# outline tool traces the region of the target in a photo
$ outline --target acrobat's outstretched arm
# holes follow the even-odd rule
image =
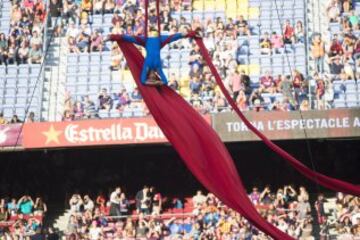
[[[201,36],[198,32],[194,31],[191,31],[187,33],[179,33],[171,35],[162,35],[161,38],[162,47],[168,44],[181,39],[186,38],[201,38]]]
[[[109,40],[114,41],[123,41],[132,43],[142,46],[146,45],[145,44],[145,38],[143,37],[134,36],[126,35],[122,35],[119,34],[115,35],[110,35]]]

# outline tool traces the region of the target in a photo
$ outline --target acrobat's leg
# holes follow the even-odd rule
[[[162,67],[158,67],[156,70],[159,75],[161,80],[164,85],[167,85],[168,83],[167,78],[163,71]]]
[[[145,63],[143,66],[143,68],[141,74],[141,83],[144,85],[146,85],[148,72],[149,68]]]

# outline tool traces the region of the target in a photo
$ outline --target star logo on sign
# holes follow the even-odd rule
[[[59,140],[59,136],[61,135],[62,131],[58,131],[53,127],[55,126],[51,125],[48,131],[45,131],[41,133],[46,136],[46,140],[45,145],[50,144],[48,143],[54,142],[58,144],[60,143]]]

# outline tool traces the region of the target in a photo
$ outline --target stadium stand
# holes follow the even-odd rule
[[[46,19],[45,10],[45,4],[41,1],[25,4],[24,0],[13,5],[11,1],[1,1],[0,40],[1,44],[0,49],[0,110],[3,113],[4,117],[9,119],[15,115],[20,121],[24,121],[27,110],[35,115],[36,120],[40,120],[40,113],[42,97],[42,77],[41,72],[42,52],[44,41],[44,34],[46,27],[44,19]]]
[[[315,87],[314,91],[316,96],[315,100],[315,108],[319,109],[340,108],[348,108],[359,107],[358,75],[359,67],[357,54],[359,45],[358,39],[360,36],[358,21],[359,4],[356,1],[351,4],[347,1],[342,2],[328,1],[322,1],[325,9],[320,16],[326,27],[322,32],[314,32],[311,38],[312,43],[311,50],[312,59],[315,59],[311,73],[314,77],[312,83]],[[321,52],[316,52],[316,48],[318,48]]]
[[[28,195],[25,195],[18,199],[14,198],[10,199],[6,198],[2,198],[0,201],[0,222],[1,236],[5,238],[15,239],[22,238],[28,238],[33,237],[41,233],[43,227],[43,223],[45,215],[47,211],[47,206],[40,197],[37,197],[35,201]]]
[[[233,6],[231,1],[219,1],[213,7],[214,1],[195,1],[192,5],[190,12],[187,3],[178,11],[163,6],[164,12],[169,12],[168,19],[163,25],[163,32],[180,30],[186,27],[200,26],[203,31],[206,42],[223,77],[230,81],[230,75],[240,75],[241,79],[250,77],[250,86],[246,86],[245,101],[239,105],[244,105],[243,109],[288,110],[297,109],[307,97],[306,80],[301,76],[301,99],[294,95],[293,90],[297,91],[298,84],[290,84],[290,93],[283,94],[281,84],[282,75],[290,75],[295,69],[304,75],[307,71],[305,54],[304,3],[287,1],[278,1],[280,11],[271,11],[274,7],[272,1],[241,1]],[[69,51],[67,55],[65,88],[72,96],[74,102],[81,102],[87,94],[92,102],[99,108],[98,92],[104,88],[112,98],[111,102],[117,102],[123,88],[131,96],[134,84],[121,54],[111,43],[105,43],[101,40],[109,33],[121,33],[125,32],[139,34],[143,31],[142,27],[135,22],[131,30],[125,22],[124,16],[135,18],[134,12],[126,12],[127,6],[123,12],[100,14],[96,10],[91,17],[86,15],[76,19],[73,23],[71,18],[65,19],[64,30]],[[200,65],[201,59],[193,61],[192,57],[196,57],[196,50],[192,44],[184,40],[171,46],[162,51],[165,69],[169,78],[174,78],[172,86],[201,112],[216,112],[228,110],[226,103],[220,94],[216,93],[216,87],[211,78],[206,79],[207,70]],[[139,108],[132,105],[130,101],[125,112],[116,110],[117,103],[111,104],[111,109],[100,110],[97,116],[102,117],[130,117],[147,115]],[[270,84],[275,90],[269,92],[264,88],[260,88],[261,94],[258,99],[251,98],[252,92],[260,87],[260,80],[263,75],[270,70],[272,76]],[[271,36],[269,46],[270,50],[269,54],[263,54],[262,42],[265,34]],[[200,74],[197,80],[193,79],[193,68],[199,66]],[[92,42],[98,42],[99,48],[93,49]],[[239,90],[230,85],[229,90],[235,90],[237,97]],[[129,5],[127,9],[138,9],[137,5]],[[78,5],[74,6],[80,13],[82,8]],[[240,92],[245,88],[242,79]],[[290,82],[295,81],[291,77],[287,77]],[[285,44],[281,39],[286,35]],[[249,4],[246,9],[243,4]],[[237,81],[238,76],[232,77]],[[212,11],[205,11],[208,7]],[[67,114],[69,109],[65,110]]]
[[[266,239],[265,235],[258,231],[254,231],[244,218],[225,206],[211,193],[204,195],[200,190],[193,196],[181,200],[177,198],[169,199],[162,197],[160,193],[154,192],[146,186],[138,192],[133,200],[127,198],[120,188],[115,189],[108,198],[100,194],[93,200],[87,195],[74,194],[69,201],[70,208],[64,226],[64,233],[68,236],[76,236],[83,238],[98,239],[100,235],[110,238],[145,239],[168,239],[243,239],[251,236],[260,239]],[[310,215],[312,208],[309,203],[309,196],[305,188],[301,187],[297,190],[291,186],[285,186],[273,192],[267,186],[260,192],[256,186],[248,196],[256,206],[259,212],[273,224],[297,239],[315,239],[312,235],[313,222]],[[79,227],[83,226],[84,219],[86,219],[86,231],[80,231]]]

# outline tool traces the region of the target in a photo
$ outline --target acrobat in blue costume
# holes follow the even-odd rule
[[[146,55],[143,67],[141,74],[141,81],[143,85],[148,85],[148,76],[151,71],[158,73],[161,80],[163,84],[167,84],[167,79],[163,71],[160,53],[161,49],[164,45],[168,44],[183,38],[190,37],[195,34],[185,34],[179,33],[172,35],[160,35],[160,37],[156,31],[150,31],[150,37],[146,37],[142,36],[136,37],[128,35],[111,35],[109,40],[121,40],[139,45],[145,47],[146,51]]]

